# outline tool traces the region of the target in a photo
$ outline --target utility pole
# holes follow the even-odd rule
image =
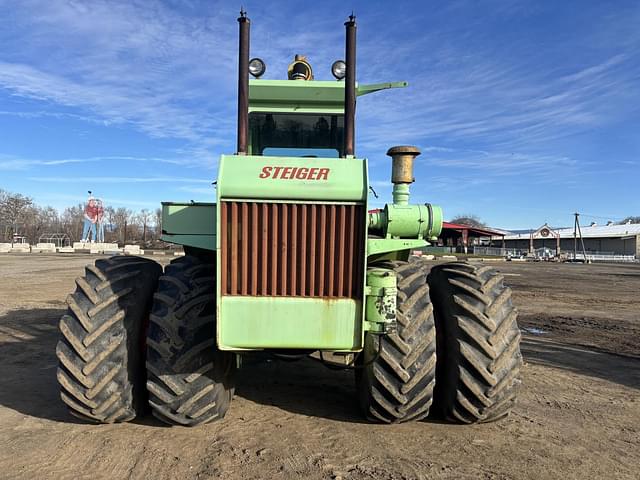
[[[579,222],[579,215],[581,215],[578,212],[574,213],[575,218],[574,225],[574,262],[577,257],[577,239],[579,234],[582,249],[583,257],[585,264],[587,261],[586,252]]]
[[[577,228],[579,213],[575,212],[577,213],[574,213],[574,234],[573,232],[574,240],[574,256],[573,258],[575,262],[577,258]]]

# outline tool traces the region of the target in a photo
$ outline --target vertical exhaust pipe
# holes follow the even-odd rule
[[[355,16],[353,14],[349,16],[349,20],[345,22],[346,32],[346,48],[345,61],[346,65],[345,86],[344,139],[344,156],[354,156],[355,122],[356,92],[356,27]]]
[[[240,15],[237,20],[239,24],[239,53],[238,76],[238,99],[237,130],[237,155],[245,155],[248,153],[248,135],[249,121],[248,117],[249,101],[249,61],[250,39],[250,21],[244,10],[241,10]]]

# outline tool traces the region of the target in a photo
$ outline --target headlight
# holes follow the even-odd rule
[[[259,58],[254,58],[249,61],[249,70],[250,74],[256,78],[260,77],[264,74],[266,70],[266,66],[264,62]]]
[[[340,80],[344,78],[346,74],[346,64],[343,60],[339,60],[337,61],[336,61],[332,64],[331,69],[332,73],[336,79]]]

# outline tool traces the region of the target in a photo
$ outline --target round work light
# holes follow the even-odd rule
[[[336,79],[341,80],[346,76],[346,64],[345,62],[341,60],[337,60],[332,64],[331,69],[333,75]]]
[[[264,74],[266,70],[266,66],[264,62],[259,58],[254,58],[249,61],[249,70],[250,74],[256,78],[260,77]]]

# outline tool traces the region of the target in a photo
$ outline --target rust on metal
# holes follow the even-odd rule
[[[238,204],[234,202],[231,205],[231,220],[230,224],[231,228],[231,236],[230,240],[231,244],[231,256],[230,260],[231,268],[230,274],[231,278],[231,283],[230,294],[233,295],[237,294],[238,280],[238,232],[237,228],[238,224]]]
[[[250,40],[250,20],[242,11],[240,17],[237,19],[239,23],[239,44],[238,67],[238,105],[237,128],[237,153],[240,155],[246,155],[248,151],[248,135],[249,121],[248,117],[249,111],[249,62]]]
[[[281,232],[281,239],[279,245],[278,245],[280,261],[280,286],[279,295],[285,296],[287,291],[288,259],[288,243],[291,233],[289,229],[288,213],[289,209],[286,205],[281,205],[282,209]]]
[[[338,244],[338,270],[337,275],[338,283],[337,287],[338,295],[340,295],[344,292],[345,254],[344,246],[346,245],[346,228],[345,221],[346,207],[340,204],[339,209]]]
[[[261,269],[259,273],[261,281],[261,287],[260,292],[263,296],[268,294],[268,268],[269,264],[268,247],[269,225],[268,205],[263,203],[260,208],[262,214],[260,218],[261,228],[261,247],[260,252],[262,253],[255,256],[259,259],[259,265]]]
[[[228,284],[227,277],[229,267],[228,266],[228,231],[226,227],[228,225],[227,214],[227,203],[221,203],[221,225],[224,226],[222,235],[221,236],[221,277],[222,293],[226,294],[230,293],[226,290]]]
[[[345,61],[346,65],[345,86],[345,103],[344,126],[344,156],[354,155],[355,131],[356,86],[356,24],[353,14],[345,24],[346,30]]]
[[[326,205],[223,201],[221,205],[221,290],[223,295],[296,296],[330,298],[358,298],[361,294],[364,231],[365,226],[363,205],[348,205],[332,204]]]
[[[270,248],[271,264],[271,282],[270,295],[277,295],[278,285],[278,264],[279,260],[278,255],[278,204],[274,203],[272,206],[271,231],[271,244]]]
[[[258,206],[256,203],[251,203],[251,256],[250,254],[251,264],[250,270],[251,276],[251,282],[250,295],[258,295],[258,279],[259,267],[258,263],[260,256],[255,254],[258,252],[259,227]]]
[[[396,146],[391,148],[387,151],[387,155],[392,156],[392,183],[397,184],[401,183],[408,184],[413,183],[415,180],[413,173],[413,166],[415,158],[422,153],[420,151],[417,147],[411,146]]]
[[[241,203],[241,227],[240,232],[241,254],[241,273],[240,277],[241,281],[241,295],[247,295],[248,291],[248,283],[249,267],[248,263],[249,259],[249,252],[248,245],[249,247],[248,228],[249,224],[248,205],[247,203]]]
[[[298,263],[297,253],[298,239],[298,209],[296,204],[291,205],[290,236],[290,250],[291,254],[290,264],[288,272],[290,284],[290,293],[294,296],[298,296],[297,285],[297,269],[296,267]]]
[[[334,290],[334,277],[336,258],[336,244],[335,240],[336,222],[336,205],[329,205],[329,218],[328,222],[329,228],[328,238],[329,242],[328,249],[328,254],[326,258],[328,269],[327,295],[332,297],[336,296]]]
[[[326,205],[322,204],[320,207],[320,219],[317,230],[318,230],[318,245],[319,243],[317,262],[317,276],[318,296],[323,297],[325,296],[325,272],[326,238],[327,216]]]

